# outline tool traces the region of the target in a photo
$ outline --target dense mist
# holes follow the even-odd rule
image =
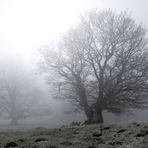
[[[81,23],[78,20],[80,19],[86,10],[109,10],[115,12],[120,12],[125,11],[139,24],[147,28],[148,24],[148,19],[146,15],[148,13],[146,0],[139,1],[130,0],[132,1],[122,0],[119,1],[115,0],[108,1],[86,0],[77,1],[71,0],[72,1],[65,0],[61,2],[56,0],[55,2],[46,0],[33,0],[29,1],[9,0],[6,1],[2,0],[0,2],[0,127],[4,128],[11,127],[37,127],[41,126],[48,127],[59,127],[63,125],[68,125],[74,121],[83,123],[86,119],[85,112],[80,106],[78,110],[77,109],[74,102],[65,98],[75,97],[73,94],[73,88],[68,90],[69,86],[68,84],[64,89],[60,86],[55,90],[51,84],[56,83],[56,86],[65,82],[63,78],[57,76],[56,72],[49,72],[49,67],[43,67],[48,65],[42,65],[43,58],[47,58],[41,52],[45,49],[54,48],[55,42],[60,44],[61,52],[63,47],[69,47],[73,45],[68,42],[71,38],[80,40],[79,37],[75,38],[79,31],[79,35],[85,36],[82,28],[86,25],[82,26],[77,30],[77,25]],[[108,111],[103,111],[102,113],[104,117],[104,123],[118,123],[123,122],[146,121],[148,120],[147,114],[148,112],[148,108],[142,108],[138,109],[131,109],[131,112],[126,112],[120,115],[115,115]],[[74,25],[76,31],[70,34],[74,36],[65,36],[65,42],[62,44],[60,40]],[[65,91],[70,92],[71,96],[67,95],[63,97]],[[66,63],[68,58],[65,56],[66,60],[61,62],[61,68],[64,62]],[[88,66],[86,71],[83,72],[87,73],[93,72],[88,70],[90,67]],[[52,51],[48,51],[48,55],[52,55]],[[55,57],[59,54],[62,58],[62,53],[58,53]],[[94,76],[90,75],[88,80]],[[67,76],[71,76],[69,72]],[[84,36],[83,41],[86,41]],[[74,52],[70,51],[73,54],[74,56]],[[80,59],[76,59],[77,62]],[[97,86],[95,82],[94,86]],[[62,92],[63,94],[57,93]],[[83,21],[85,22],[83,17]]]

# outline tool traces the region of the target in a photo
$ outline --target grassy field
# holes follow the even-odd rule
[[[0,148],[8,148],[12,147],[19,148],[148,148],[148,123],[130,123],[128,124],[111,124],[97,125],[93,125],[73,126],[58,128],[51,129],[47,128],[41,128],[41,127],[33,129],[1,129],[0,132]]]

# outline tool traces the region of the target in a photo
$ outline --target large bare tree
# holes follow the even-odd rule
[[[88,12],[81,16],[78,24],[72,28],[62,37],[61,41],[54,46],[42,51],[43,59],[42,67],[41,68],[49,72],[48,82],[50,83],[54,82],[54,91],[57,98],[69,99],[73,101],[77,107],[81,108],[85,113],[89,123],[103,123],[102,111],[106,110],[113,113],[118,114],[128,111],[132,108],[141,108],[145,107],[147,102],[148,80],[148,64],[146,30],[144,26],[135,22],[127,13],[123,12],[117,14],[109,10],[100,12],[96,11]],[[51,73],[54,74],[51,80]]]

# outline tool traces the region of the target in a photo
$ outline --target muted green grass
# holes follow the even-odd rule
[[[15,143],[17,148],[148,148],[148,123],[132,123],[130,124],[108,124],[101,125],[79,126],[75,126],[59,128],[52,129],[44,128],[39,128],[28,130],[1,130],[0,135],[0,148],[8,147],[12,144]]]

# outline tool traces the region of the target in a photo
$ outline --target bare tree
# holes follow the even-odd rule
[[[95,11],[88,12],[84,15],[80,17],[80,21],[78,25],[74,27],[67,32],[56,46],[42,52],[43,58],[42,68],[43,68],[48,72],[54,72],[54,82],[56,83],[55,88],[59,87],[59,97],[67,99],[74,100],[74,103],[84,111],[87,117],[89,123],[103,123],[102,111],[106,110],[113,113],[118,114],[128,111],[132,108],[142,108],[146,106],[146,101],[148,85],[148,64],[146,30],[143,25],[138,25],[127,13],[123,12],[117,14],[109,10],[101,12]]]
[[[43,97],[45,97],[45,95],[39,87],[38,87],[36,82],[34,76],[23,67],[23,64],[21,65],[12,62],[10,63],[5,63],[5,65],[1,65],[0,70],[1,68],[0,81],[0,108],[1,116],[6,118],[11,119],[11,125],[17,125],[19,120],[22,119],[33,116],[44,115],[45,115],[45,112],[49,114],[49,108],[47,112],[47,106],[45,106],[45,102],[43,101]]]

